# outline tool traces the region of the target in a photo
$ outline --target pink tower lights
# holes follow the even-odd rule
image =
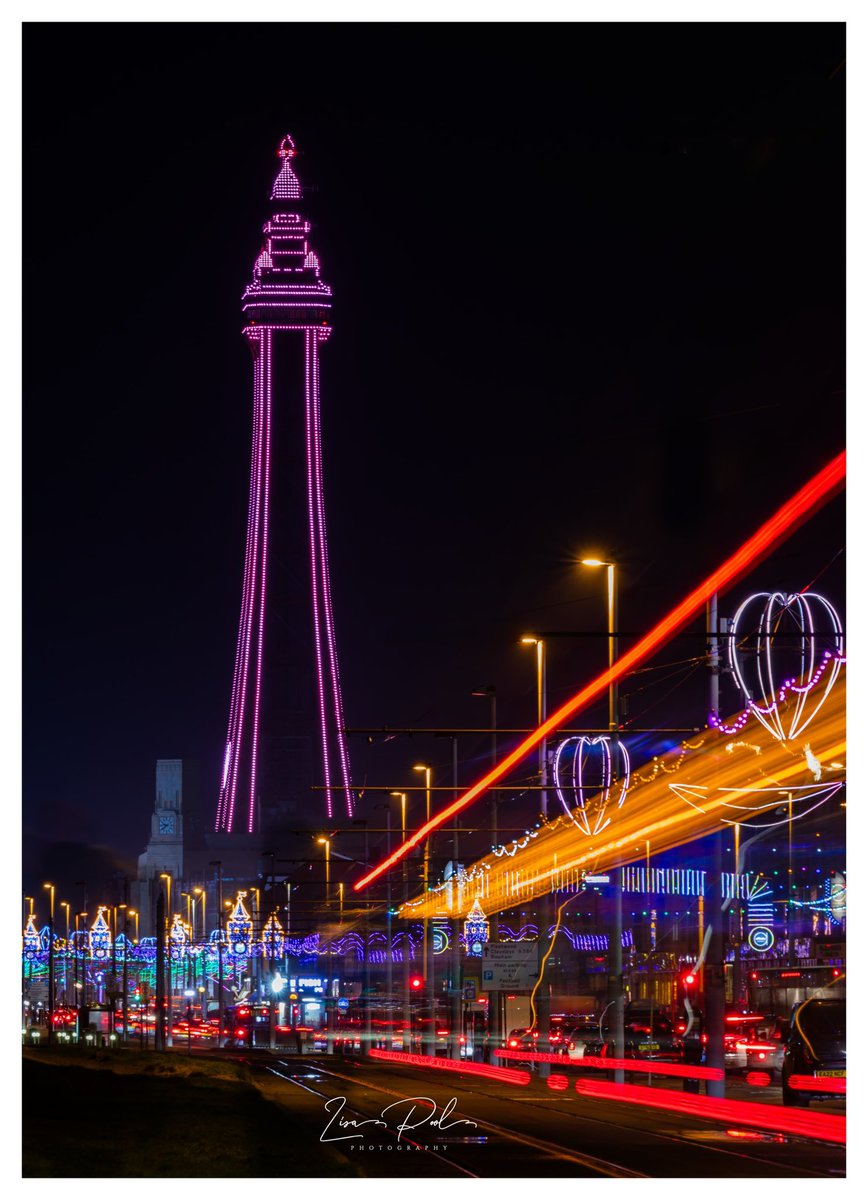
[[[304,390],[307,514],[313,638],[320,747],[327,817],[333,816],[332,778],[343,795],[348,817],[353,811],[329,576],[323,478],[318,347],[330,337],[331,288],[320,279],[319,258],[309,245],[310,224],[297,214],[284,209],[282,202],[301,200],[301,187],[291,164],[296,147],[288,134],[277,151],[282,163],[270,197],[282,205],[263,226],[264,244],[254,264],[252,279],[242,295],[242,309],[248,322],[244,330],[254,358],[253,433],[247,531],[241,605],[228,723],[215,829],[223,832],[254,831],[266,621],[271,473],[274,337],[299,337],[304,355]],[[238,808],[247,808],[245,817],[238,818]]]

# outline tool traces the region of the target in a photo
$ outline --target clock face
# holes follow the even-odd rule
[[[171,815],[161,815],[159,819],[159,832],[162,834],[173,834],[175,829],[174,817]]]

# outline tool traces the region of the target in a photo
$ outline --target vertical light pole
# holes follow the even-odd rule
[[[612,1013],[610,1020],[614,1033],[615,1057],[624,1058],[624,1003],[622,935],[623,924],[620,867],[614,867],[615,880],[612,887],[612,919],[610,923],[609,940],[608,1002]],[[614,562],[594,558],[583,558],[580,564],[593,568],[606,567],[608,663],[610,674],[618,655],[617,623],[618,619],[617,593]],[[610,678],[608,689],[608,717],[611,776],[610,786],[614,787],[619,766],[618,741],[618,683]],[[615,1082],[624,1083],[624,1071],[616,1071],[614,1075]]]
[[[545,938],[551,912],[550,894],[539,896],[539,926],[537,963],[540,974],[539,1002],[537,1008],[537,1022],[539,1037],[539,1050],[549,1050],[549,1040],[551,1004],[549,998],[549,989],[541,975],[544,969],[546,947]],[[537,646],[537,725],[541,725],[546,717],[545,672],[545,643],[541,637],[521,637],[522,646]],[[545,822],[549,814],[549,793],[546,789],[549,752],[545,738],[539,743],[539,812]],[[549,1064],[540,1061],[539,1074],[545,1078],[550,1072]]]
[[[54,959],[54,909],[55,887],[52,883],[45,883],[42,887],[50,892],[49,942],[48,959],[49,971],[48,994],[48,1044],[51,1045],[53,1041],[54,1015],[55,974]]]
[[[409,920],[406,909],[408,898],[408,873],[407,858],[405,855],[402,861],[402,874],[405,928],[402,981],[403,1003],[403,1025],[402,1048],[405,1052],[411,1052],[411,1017],[409,980],[410,976],[409,957]],[[406,813],[407,793],[394,791],[390,795],[401,799],[401,834],[402,846],[406,841]],[[389,950],[390,959],[392,950],[390,943]],[[387,1048],[392,1049],[391,1043]]]
[[[463,987],[460,930],[460,922],[453,909],[453,916],[450,922],[450,931],[452,943],[451,966],[451,998],[449,1052],[452,1059],[460,1061],[463,1008]],[[453,849],[453,882],[454,896],[457,903],[458,893],[459,827],[457,813],[454,818]],[[452,739],[453,759],[453,801],[457,800],[459,795],[458,776],[458,738],[454,735]]]
[[[537,687],[537,724],[541,726],[546,719],[546,667],[545,644],[543,639],[530,636],[521,637],[521,645],[534,645],[536,649]],[[547,740],[543,739],[540,743],[539,755],[540,797],[540,813],[545,821],[547,817]]]
[[[317,843],[324,846],[325,876],[325,904],[326,912],[328,912],[330,905],[330,838],[326,836],[317,838]]]
[[[434,982],[434,966],[433,943],[429,918],[426,915],[423,919],[423,954],[422,958],[424,973],[427,980],[427,991],[431,1001],[432,1033],[436,1024]],[[431,767],[426,764],[415,764],[413,770],[425,773],[426,815],[426,825],[430,818],[431,796]],[[423,891],[427,900],[430,881],[430,834],[425,841],[423,855]],[[427,1044],[423,1043],[423,1054],[434,1055],[436,1042],[433,1035]]]
[[[706,1094],[718,1098],[725,1098],[725,1051],[724,1044],[725,1022],[725,951],[723,929],[725,906],[723,901],[721,876],[723,863],[722,844],[723,834],[721,830],[712,837],[712,858],[707,887],[708,951],[703,970],[706,1028],[706,1065],[720,1071],[720,1079],[706,1081]],[[710,711],[716,715],[719,711],[718,596],[715,592],[707,602],[706,611],[710,674]]]
[[[32,970],[22,957],[22,1027],[26,1029],[28,1011],[29,991],[27,983],[30,974]],[[34,897],[23,897],[28,904],[28,915],[25,919],[25,926],[34,912]]]
[[[70,903],[65,901],[61,903],[61,908],[65,909],[66,923],[66,933],[63,972],[63,1003],[68,1005],[68,998],[67,994],[68,984],[68,964],[70,937]]]
[[[73,963],[74,973],[73,987],[76,998],[76,1010],[82,1008],[83,998],[81,994],[84,984],[79,982],[78,974],[79,948],[79,922],[80,918],[86,917],[86,913],[82,913],[76,912],[75,916],[74,953],[74,959]],[[76,1037],[78,1034],[79,1015],[77,1011],[76,1024]],[[82,974],[85,974],[84,969]]]
[[[195,909],[196,900],[201,900],[201,914],[200,935],[201,949],[202,983],[204,986],[206,980],[207,964],[206,960],[207,950],[206,905],[206,889],[202,886],[197,886],[193,888],[194,901],[194,913]],[[204,1008],[202,1013],[203,1019],[207,1014]]]
[[[795,950],[793,893],[794,889],[793,852],[793,802],[792,791],[787,791],[788,831],[788,868],[786,917],[787,923],[787,937],[788,945],[787,956],[788,966],[793,967],[796,961]]]
[[[491,760],[492,771],[496,766],[497,756],[497,739],[496,690],[494,685],[488,685],[484,688],[470,693],[475,697],[488,697],[490,704]],[[497,791],[492,788],[490,805],[492,850],[498,845]]]
[[[391,872],[386,872],[386,957],[385,961],[386,973],[386,992],[387,1000],[386,1009],[387,1017],[386,1028],[391,1030],[393,1006],[392,919],[392,905]],[[391,856],[391,808],[387,801],[383,806],[376,806],[385,810],[387,844],[386,849],[387,857]],[[385,1045],[380,1047],[390,1051],[393,1049],[391,1031]]]
[[[129,909],[127,904],[122,904],[118,907],[124,912],[124,931],[122,981],[122,1041],[126,1044],[128,1029],[128,988],[129,930]]]
[[[173,975],[171,953],[170,932],[172,920],[171,892],[172,886],[172,877],[170,872],[161,872],[160,879],[165,880],[166,902],[164,926],[158,933],[165,945],[166,982],[166,1011],[165,1016],[166,1024],[163,1039],[164,1046],[172,1047],[171,1027],[172,1023],[173,993]],[[165,1019],[161,1013],[160,1020]]]
[[[222,860],[213,860],[208,865],[217,867],[217,896],[218,948],[218,1030],[217,1045],[218,1049],[223,1047],[224,1012],[223,977],[223,887]]]

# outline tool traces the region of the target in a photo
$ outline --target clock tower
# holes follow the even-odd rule
[[[153,905],[156,893],[156,882],[162,873],[168,873],[177,885],[183,878],[183,860],[184,856],[182,802],[183,790],[183,762],[179,759],[163,759],[156,762],[156,792],[154,810],[151,816],[150,837],[144,852],[138,859],[137,879],[131,886],[131,904],[140,914],[140,936],[148,936],[153,934]]]

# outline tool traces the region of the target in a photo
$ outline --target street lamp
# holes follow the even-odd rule
[[[436,1015],[434,1011],[434,960],[429,918],[426,915],[423,919],[423,962],[432,1002],[432,1032],[436,1022]],[[423,772],[425,776],[426,808],[426,825],[430,820],[431,788],[431,767],[426,764],[416,764],[413,769],[417,772]],[[425,841],[423,855],[423,886],[426,899],[429,891],[430,877],[430,834]],[[435,1043],[432,1036],[430,1044],[422,1046],[423,1053],[434,1054]]]
[[[325,867],[325,898],[326,908],[328,908],[330,901],[330,837],[321,837],[317,839],[317,844],[324,845]]]
[[[66,945],[64,955],[63,978],[63,1000],[64,1004],[68,1003],[67,993],[68,983],[68,965],[70,934],[70,908],[71,906],[69,902],[61,902],[61,908],[66,909]]]
[[[612,920],[609,935],[608,995],[609,1005],[613,1007],[613,1014],[615,1057],[624,1058],[624,1015],[622,929],[622,896],[619,876],[616,869],[614,882],[612,886]],[[589,557],[581,560],[581,565],[593,568],[605,567],[607,578],[607,619],[609,680],[608,699],[609,748],[613,774],[617,770],[618,700],[618,684],[612,677],[612,668],[617,657],[618,647],[616,632],[617,624],[617,594],[615,580],[615,565],[612,561]],[[615,1082],[624,1083],[624,1072],[616,1069]]]
[[[607,577],[607,601],[608,663],[610,673],[617,657],[618,645],[616,632],[617,616],[617,595],[615,581],[615,564],[610,561],[593,558],[580,559],[582,565],[594,568],[606,567]],[[618,686],[616,681],[610,679],[609,688],[609,725],[610,735],[614,735],[618,727],[617,705],[618,701]]]
[[[401,799],[401,819],[402,843],[406,841],[406,812],[407,792],[391,791],[390,796]]]
[[[520,639],[521,645],[536,645],[537,677],[537,723],[540,727],[546,719],[546,679],[545,644],[543,639],[527,635]],[[540,801],[540,811],[544,820],[547,820],[547,739],[543,739],[540,743],[539,758],[539,766],[541,790]]]
[[[491,766],[492,770],[496,767],[497,753],[497,743],[496,690],[494,685],[488,685],[483,689],[473,691],[470,696],[477,697],[488,697],[490,704],[491,758]],[[497,791],[492,788],[490,804],[492,848],[496,847],[498,843],[497,818]]]
[[[161,872],[159,878],[166,881],[166,903],[164,928],[157,932],[164,946],[165,962],[164,986],[166,991],[166,1024],[162,1025],[161,1045],[169,1048],[172,1044],[171,1030],[172,1026],[173,996],[173,974],[169,933],[172,921],[171,893],[172,883],[172,875],[168,872]],[[164,1018],[161,1011],[156,1018],[162,1023]]]
[[[201,899],[202,908],[201,927],[201,936],[204,942],[207,938],[206,919],[206,890],[203,886],[198,886],[193,888],[193,893],[197,898]]]
[[[43,888],[50,891],[49,943],[49,970],[48,993],[48,1044],[52,1044],[53,1039],[55,979],[54,956],[54,912],[55,886],[51,883],[44,883]]]

